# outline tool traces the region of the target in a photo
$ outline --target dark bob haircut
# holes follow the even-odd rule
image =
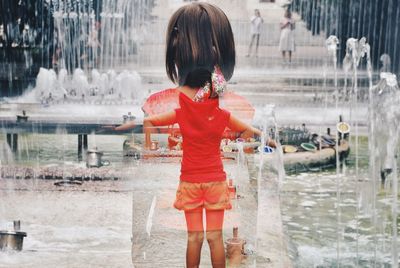
[[[168,24],[166,40],[166,68],[167,74],[171,81],[180,85],[187,85],[191,87],[200,87],[210,80],[211,73],[216,65],[220,67],[227,81],[232,77],[235,64],[235,47],[233,34],[229,20],[223,11],[219,8],[210,4],[201,2],[186,5],[177,10],[172,16]]]

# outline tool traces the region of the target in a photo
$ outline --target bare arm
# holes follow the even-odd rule
[[[243,138],[249,138],[255,136],[253,135],[261,136],[262,134],[260,130],[253,127],[241,121],[237,118],[235,116],[231,115],[228,124],[228,128],[229,128],[234,131],[239,132],[241,133],[240,137]]]
[[[280,26],[281,30],[287,27],[289,23],[289,22],[285,23],[280,23]]]
[[[281,22],[280,23],[280,28],[283,29],[289,26],[290,24],[290,20],[286,20],[288,19],[284,20]]]
[[[154,129],[155,126],[165,126],[174,124],[176,121],[176,112],[174,111],[170,111],[172,112],[168,112],[152,116],[146,117],[143,122],[143,126],[145,135],[145,147],[149,149],[151,142],[151,134]]]
[[[228,128],[229,128],[234,131],[240,132],[241,133],[240,137],[245,139],[253,137],[254,135],[258,136],[262,136],[262,132],[258,129],[241,121],[237,118],[235,116],[231,115],[228,124]],[[275,141],[271,139],[267,139],[267,141],[268,145],[272,147],[276,147],[276,145]]]

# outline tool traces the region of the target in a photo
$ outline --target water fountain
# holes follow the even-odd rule
[[[18,100],[30,108],[34,102],[43,113],[39,116],[28,109],[28,121],[15,122],[15,115],[23,116],[21,107],[12,110],[12,126],[6,123],[8,119],[1,122],[3,128],[21,131],[0,139],[0,188],[1,192],[0,221],[22,218],[29,236],[20,255],[0,253],[5,265],[34,265],[43,260],[42,266],[49,267],[87,264],[102,268],[106,262],[125,267],[134,263],[144,267],[182,265],[184,256],[185,228],[182,216],[170,207],[174,198],[179,170],[179,136],[169,147],[166,135],[155,135],[150,158],[141,147],[143,136],[135,134],[107,136],[108,132],[98,132],[99,126],[107,123],[104,117],[114,114],[109,123],[122,123],[121,119],[141,121],[140,103],[146,95],[141,89],[141,79],[136,72],[119,71],[131,60],[135,61],[134,43],[139,43],[145,19],[138,13],[128,11],[148,7],[149,1],[103,1],[101,14],[93,14],[95,1],[80,1],[76,11],[68,10],[74,1],[56,1],[53,17],[57,34],[61,31],[83,41],[72,45],[68,35],[55,35],[61,51],[57,68],[40,70],[35,89]],[[340,162],[338,143],[336,143],[336,170],[296,175],[286,176],[282,164],[284,156],[280,147],[273,151],[256,152],[253,148],[245,153],[247,148],[239,141],[226,143],[224,149],[232,196],[234,196],[234,209],[227,213],[227,222],[224,231],[226,238],[232,238],[232,230],[240,230],[237,255],[246,266],[261,267],[268,265],[290,268],[291,260],[299,267],[333,266],[380,267],[394,265],[398,259],[398,179],[396,159],[399,133],[399,92],[395,76],[387,73],[381,75],[381,81],[373,87],[373,73],[369,57],[369,48],[364,39],[350,39],[343,67],[344,75],[352,78],[349,86],[345,85],[352,111],[351,126],[354,153],[348,161]],[[342,71],[336,67],[338,38],[331,36],[326,43],[328,63],[333,65],[335,110],[331,109],[329,92],[325,92],[325,101],[317,112],[326,116],[343,109],[348,103],[338,90]],[[90,147],[98,146],[110,162],[111,166],[88,169],[76,157],[76,134],[82,155]],[[361,136],[356,115],[362,108],[358,81],[368,77],[369,99],[368,141]],[[270,135],[271,129],[278,129],[273,107],[257,107],[258,118],[253,122]],[[91,49],[86,34],[97,32],[101,48],[96,51]],[[368,61],[365,76],[357,67],[364,58]],[[327,87],[329,73],[326,65],[323,87]],[[75,181],[80,183],[68,185],[64,182],[54,186],[55,182]],[[125,155],[133,155],[135,159],[123,157],[122,146],[124,142]],[[369,149],[369,174],[365,155]],[[307,142],[311,136],[297,136]],[[75,111],[80,109],[83,117],[78,117]],[[138,111],[128,109],[134,103]],[[291,241],[286,241],[286,228]],[[238,242],[235,233],[231,242]],[[203,259],[209,259],[207,250]],[[25,129],[34,133],[24,134]]]
[[[387,73],[381,73],[381,80],[373,87],[373,73],[370,58],[370,48],[365,38],[358,40],[351,37],[347,42],[347,53],[343,62],[343,70],[345,74],[345,91],[348,95],[349,104],[346,104],[346,98],[338,98],[347,105],[351,105],[351,115],[357,113],[362,99],[358,90],[358,84],[360,80],[358,68],[361,59],[366,58],[366,79],[369,85],[369,101],[368,142],[360,136],[359,129],[360,122],[352,117],[351,122],[353,131],[351,140],[352,148],[350,159],[340,164],[337,157],[336,170],[335,174],[329,172],[313,176],[291,176],[287,178],[283,191],[287,198],[283,200],[283,210],[285,222],[289,228],[289,236],[294,238],[294,243],[299,243],[296,247],[299,258],[296,262],[301,267],[324,265],[339,267],[347,265],[375,267],[394,266],[398,263],[398,232],[397,219],[398,195],[397,174],[392,174],[392,168],[397,165],[398,137],[397,119],[400,118],[398,114],[398,89],[396,77]],[[287,213],[296,202],[300,203],[303,207],[301,214],[294,211]],[[347,88],[347,74],[352,74],[352,87]],[[332,53],[337,39],[332,37],[327,40],[332,46]],[[316,217],[312,222],[305,220],[309,212]],[[298,185],[295,195],[292,191],[291,184]],[[345,104],[339,102],[335,102],[339,107]],[[354,165],[348,166],[349,161],[354,161]],[[386,184],[382,184],[384,179],[390,180]],[[323,218],[329,218],[332,222],[327,222]],[[322,258],[312,257],[320,254]],[[369,154],[369,161],[365,158]],[[334,75],[336,81],[336,68]],[[325,243],[323,239],[330,240]],[[391,248],[389,253],[387,247]]]
[[[132,61],[132,57],[137,54],[137,49],[146,21],[146,13],[150,7],[152,1],[129,1],[125,0],[113,1],[101,1],[101,7],[96,7],[94,0],[88,0],[77,3],[54,0],[53,7],[54,28],[56,39],[54,46],[59,49],[59,57],[57,66],[59,70],[58,85],[52,85],[46,88],[36,88],[37,98],[46,101],[50,100],[48,90],[58,92],[57,101],[76,100],[100,103],[117,101],[123,99],[142,101],[143,96],[140,96],[141,88],[141,78],[137,72],[122,71],[118,74],[112,69],[120,68]],[[42,68],[44,79],[52,79]],[[92,83],[88,83],[89,77],[87,70],[91,70],[91,77]],[[68,77],[67,71],[73,73],[72,79]],[[101,73],[95,69],[111,70]],[[42,78],[39,71],[38,82]]]
[[[377,205],[376,196],[382,186],[389,196],[391,190],[391,214],[392,222],[387,224],[392,226],[391,234],[392,238],[391,249],[391,264],[394,265],[398,262],[398,228],[397,224],[398,212],[398,180],[397,159],[399,144],[400,129],[399,125],[400,113],[399,105],[400,93],[397,81],[396,76],[390,73],[381,73],[381,80],[375,87],[371,88],[372,99],[370,101],[371,105],[370,118],[370,161],[372,165],[370,169],[371,183],[373,198],[372,198],[374,222],[377,225],[380,219],[385,221],[376,209]]]
[[[152,1],[145,1],[141,0],[135,1],[122,0],[114,1],[107,0],[103,1],[84,0],[77,3],[70,1],[52,1],[55,37],[55,42],[54,46],[58,49],[57,66],[60,69],[67,69],[70,71],[76,68],[86,69],[87,68],[98,68],[103,69],[120,67],[129,62],[137,53],[140,39],[147,23],[150,9],[153,4]]]
[[[90,76],[86,74],[82,69],[75,69],[72,76],[68,75],[67,70],[61,69],[57,75],[54,70],[50,70],[41,68],[37,77],[36,87],[33,90],[26,93],[16,101],[23,103],[34,103],[38,102],[45,105],[76,103],[94,104],[96,105],[129,103],[138,104],[143,100],[144,96],[141,88],[142,84],[140,75],[134,71],[124,71],[118,74],[112,70],[102,73],[95,69],[92,70]]]

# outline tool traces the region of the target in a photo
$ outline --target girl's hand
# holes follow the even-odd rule
[[[272,148],[276,148],[277,146],[276,142],[275,141],[275,140],[268,138],[266,142],[266,145],[272,147]]]
[[[268,135],[263,132],[262,132],[260,136],[261,140],[263,136],[264,137],[265,145],[270,147],[275,148],[277,147],[277,145],[276,141],[270,138],[269,135]]]

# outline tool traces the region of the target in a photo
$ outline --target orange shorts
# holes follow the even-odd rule
[[[226,181],[219,181],[203,183],[192,183],[184,181],[180,181],[180,183],[176,193],[176,199],[174,203],[174,207],[179,210],[183,210],[187,211],[199,208],[204,208],[208,210],[216,210],[231,209],[232,207],[230,202],[230,198],[228,185]]]

